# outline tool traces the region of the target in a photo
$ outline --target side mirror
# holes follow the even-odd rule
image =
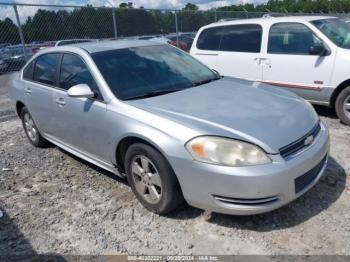
[[[68,96],[72,97],[81,98],[94,98],[95,95],[87,84],[77,84],[79,85],[72,86],[68,91]]]
[[[309,53],[312,55],[324,56],[328,54],[328,50],[322,45],[314,45],[316,46],[311,46]]]

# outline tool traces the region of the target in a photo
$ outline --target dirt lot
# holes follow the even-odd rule
[[[45,253],[68,254],[112,254],[119,253],[142,254],[346,254],[350,255],[350,127],[342,125],[330,109],[316,108],[331,131],[331,158],[324,177],[313,189],[296,201],[276,211],[263,215],[242,217],[213,214],[184,205],[167,217],[161,217],[147,212],[135,199],[129,187],[124,181],[57,148],[37,149],[29,144],[22,129],[20,121],[16,118],[8,100],[8,75],[0,77],[0,254],[30,254]]]

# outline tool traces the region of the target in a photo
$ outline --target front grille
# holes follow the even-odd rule
[[[316,126],[308,133],[304,136],[296,141],[284,147],[279,150],[281,155],[283,158],[287,158],[292,155],[296,153],[309,145],[305,144],[305,140],[309,137],[311,136],[315,139],[319,133],[321,129],[321,126],[319,122],[318,122]]]
[[[276,196],[269,197],[263,198],[250,199],[234,198],[221,196],[213,195],[213,197],[217,200],[226,204],[233,204],[238,205],[253,206],[269,204],[276,202],[278,199],[278,197]]]
[[[326,155],[321,162],[312,169],[303,175],[295,179],[295,193],[297,194],[307,187],[308,186],[316,179],[323,167],[326,161],[327,157]]]

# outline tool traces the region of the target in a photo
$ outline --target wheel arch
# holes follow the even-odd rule
[[[17,101],[15,107],[16,105],[16,112],[19,117],[20,115],[22,110],[25,106],[25,104],[21,101],[19,100]]]
[[[338,85],[336,89],[334,91],[331,96],[330,103],[330,107],[333,108],[335,107],[335,103],[338,96],[342,91],[343,90],[347,87],[350,86],[350,79],[344,81],[339,85]]]
[[[158,144],[145,137],[139,136],[134,134],[130,134],[120,139],[116,147],[115,154],[115,163],[120,170],[120,171],[125,172],[124,161],[125,154],[128,148],[132,145],[136,143],[142,143],[152,147],[160,153],[168,160],[166,155],[164,151],[163,151]]]

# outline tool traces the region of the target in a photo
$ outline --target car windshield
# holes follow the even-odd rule
[[[166,45],[154,45],[152,46],[134,47],[130,48],[105,51],[92,54],[92,57],[104,78],[108,84],[115,96],[123,100],[134,99],[155,96],[186,89],[219,79],[219,76],[211,70],[187,54],[173,47]]]
[[[338,19],[334,18],[330,19],[324,19],[312,21],[311,23],[315,26],[322,32],[334,43],[338,46],[346,49],[350,49],[350,24]]]
[[[8,58],[16,56],[22,56],[23,54],[23,49],[21,48],[17,49],[13,49],[7,50],[0,54],[1,58]],[[27,55],[31,55],[29,50],[27,49],[26,48]]]

